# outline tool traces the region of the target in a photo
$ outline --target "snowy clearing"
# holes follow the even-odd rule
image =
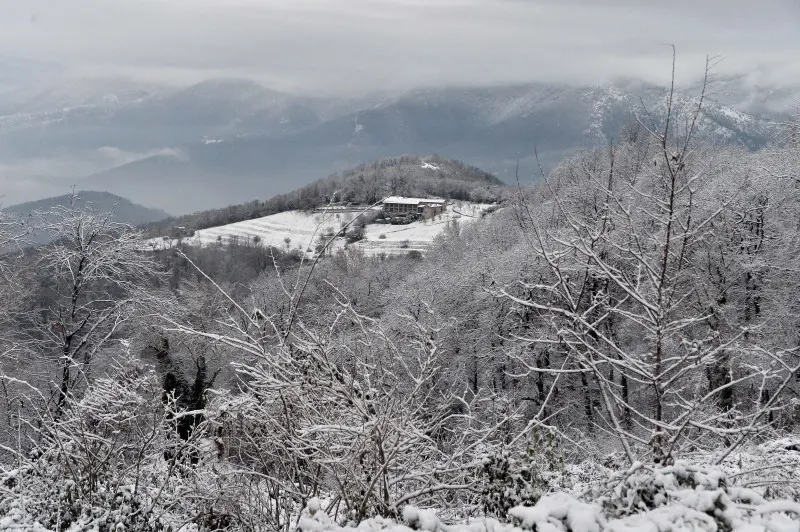
[[[461,226],[472,223],[480,218],[481,213],[491,205],[462,202],[448,205],[446,211],[432,219],[422,220],[405,225],[373,224],[366,226],[365,239],[352,245],[364,250],[365,254],[372,255],[381,253],[390,254],[402,254],[413,250],[424,252],[430,247],[436,237],[443,233],[450,224],[457,223]]]
[[[294,249],[311,254],[321,235],[333,235],[358,214],[351,212],[334,212],[289,211],[260,218],[196,231],[194,236],[182,239],[181,242],[192,245],[204,246],[235,242],[257,242],[265,246]],[[425,252],[429,249],[435,238],[441,234],[452,224],[467,225],[479,219],[482,213],[492,205],[467,202],[455,202],[448,205],[445,212],[431,219],[418,221],[405,225],[397,225],[373,223],[367,226],[364,239],[348,246],[361,249],[368,255],[386,254],[391,255],[403,254],[413,251]],[[173,248],[179,240],[166,237],[157,237],[147,241],[148,249],[156,250]],[[337,238],[331,246],[333,250],[345,248],[345,238]]]

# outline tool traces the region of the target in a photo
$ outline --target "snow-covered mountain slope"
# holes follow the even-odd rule
[[[334,234],[359,213],[351,212],[315,212],[294,210],[251,220],[196,231],[194,235],[180,240],[181,243],[199,246],[208,246],[247,242],[291,250],[297,250],[310,256],[314,256],[316,244],[322,239],[329,239],[325,235]],[[448,205],[446,211],[432,219],[417,221],[406,225],[374,224],[367,225],[364,239],[347,245],[345,237],[337,237],[328,249],[334,251],[349,247],[359,249],[368,255],[394,255],[417,251],[423,253],[429,250],[438,236],[449,230],[475,223],[491,205],[467,202],[455,202]],[[179,240],[166,237],[159,237],[148,240],[148,249],[155,250],[169,249],[177,245]]]
[[[700,93],[691,92],[676,92],[672,101],[673,121],[672,130],[679,135],[684,135],[699,108],[694,134],[710,142],[724,142],[743,145],[752,148],[757,148],[766,143],[774,125],[774,118],[749,113],[727,105],[715,99],[712,89],[707,89],[701,100]],[[669,94],[662,87],[644,87],[634,91],[627,91],[614,86],[592,88],[581,96],[592,105],[585,133],[589,139],[604,140],[616,138],[623,126],[638,120],[650,127],[661,128],[669,103]]]

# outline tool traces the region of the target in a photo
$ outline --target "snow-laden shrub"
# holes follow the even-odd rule
[[[792,514],[792,519],[800,519],[800,505],[786,501],[782,506],[769,503],[755,490],[733,484],[721,468],[707,468],[691,464],[685,461],[678,461],[673,465],[660,468],[649,467],[641,463],[636,463],[627,470],[610,478],[603,487],[593,491],[597,501],[602,507],[604,514],[610,518],[623,518],[632,517],[635,522],[645,518],[656,523],[682,522],[689,523],[701,530],[734,530],[746,523],[763,520],[759,516],[782,510],[769,510],[776,507],[785,510]]]
[[[537,484],[536,472],[531,465],[525,466],[520,466],[519,461],[512,458],[506,452],[498,455],[487,457],[483,465],[483,473],[486,478],[486,486],[482,494],[482,510],[490,515],[505,515],[510,508],[524,504],[535,504],[542,495],[542,486]]]
[[[623,516],[654,509],[672,502],[676,496],[683,496],[689,492],[700,493],[713,499],[716,506],[726,505],[728,501],[723,501],[721,496],[727,493],[727,481],[720,469],[709,472],[680,460],[675,465],[658,469],[650,468],[641,463],[636,463],[629,469],[610,478],[604,487],[607,493],[600,496],[599,500],[608,514],[616,516]]]
[[[152,454],[133,434],[147,430],[146,421],[153,418],[153,408],[158,406],[152,395],[148,401],[142,389],[150,380],[149,375],[131,377],[127,383],[104,378],[88,390],[82,400],[69,404],[61,416],[50,420],[38,446],[19,456],[19,467],[4,473],[0,479],[0,530],[28,530],[32,529],[117,531],[124,530],[154,531],[163,529],[163,523],[153,515],[153,497],[146,484],[156,480],[158,463],[151,460]]]
[[[175,410],[172,398],[163,398],[161,386],[153,371],[133,366],[121,371],[112,378],[97,379],[84,390],[82,397],[69,397],[61,411],[42,411],[43,420],[34,447],[16,451],[15,467],[0,472],[0,530],[31,530],[35,529],[108,532],[166,530],[172,524],[201,513],[204,509],[186,500],[186,493],[202,494],[202,487],[196,482],[198,446],[177,436],[175,421],[182,414]]]
[[[559,434],[550,430],[539,428],[531,431],[527,444],[523,449],[504,449],[497,453],[488,455],[484,460],[481,479],[484,486],[481,496],[480,509],[488,516],[505,516],[512,507],[519,506],[530,506],[536,504],[542,496],[557,492],[576,494],[584,492],[594,486],[601,484],[615,471],[611,459],[607,465],[591,458],[579,462],[568,462],[564,454],[565,442]]]
[[[527,447],[524,452],[504,448],[501,452],[489,456],[484,460],[482,472],[486,484],[480,498],[482,509],[487,515],[504,516],[513,507],[523,505],[533,505],[546,493],[563,489],[562,482],[565,475],[565,467],[564,458],[559,448],[560,439],[554,434],[548,431],[534,431]]]
[[[637,531],[707,532],[733,531],[800,532],[800,503],[789,501],[766,501],[752,490],[729,486],[721,470],[698,468],[685,463],[679,463],[669,467],[651,469],[639,463],[607,482],[605,494],[595,501],[591,495],[586,501],[562,492],[541,496],[536,504],[510,508],[504,522],[491,518],[486,518],[446,525],[441,522],[435,511],[407,506],[402,511],[403,523],[380,517],[368,519],[357,525],[338,526],[326,513],[317,499],[313,499],[302,513],[297,527],[303,532],[408,532],[413,529],[434,532],[629,532]]]
[[[110,482],[102,482],[96,491],[89,494],[82,493],[73,481],[65,480],[60,473],[58,464],[50,462],[38,462],[35,468],[31,467],[6,473],[1,482],[7,487],[0,499],[0,530],[65,530],[78,531],[82,530],[113,531],[129,530],[146,531],[164,531],[164,523],[154,517],[152,512],[148,511],[144,497],[133,497],[132,486],[124,486],[114,490]]]

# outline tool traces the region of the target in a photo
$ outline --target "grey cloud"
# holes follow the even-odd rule
[[[723,55],[722,72],[747,72],[764,79],[797,79],[800,61],[800,7],[794,0],[677,0],[668,2],[643,0],[213,0],[0,0],[0,54],[58,61],[76,73],[96,75],[123,74],[155,80],[194,81],[209,77],[230,76],[255,78],[275,88],[304,93],[356,92],[447,84],[493,84],[536,80],[593,83],[619,76],[635,76],[662,82],[669,72],[669,53],[664,43],[675,42],[679,53],[679,75],[688,78],[701,72],[705,54]]]

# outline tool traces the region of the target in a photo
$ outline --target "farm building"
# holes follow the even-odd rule
[[[384,213],[388,215],[401,215],[416,214],[423,218],[431,218],[444,212],[448,200],[441,199],[419,198],[412,198],[395,196],[391,196],[384,199],[382,203]]]

